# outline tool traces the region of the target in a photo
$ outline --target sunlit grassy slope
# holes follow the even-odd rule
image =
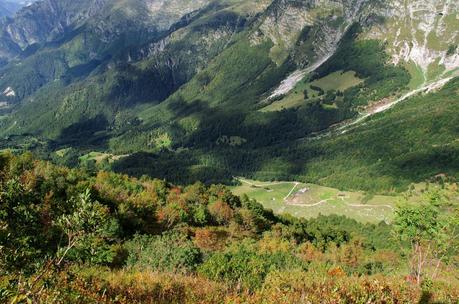
[[[309,81],[308,77],[299,83],[297,85],[289,94],[280,100],[278,100],[263,108],[262,111],[280,111],[278,110],[293,108],[304,105],[309,102],[315,100],[319,97],[318,92],[311,89],[311,86],[315,86],[320,88],[326,92],[332,90],[342,92],[361,83],[363,81],[356,76],[355,72],[351,71],[344,72],[342,71],[337,71],[314,81]],[[308,99],[305,101],[305,90],[308,94]]]
[[[261,182],[239,178],[240,186],[237,186],[232,189],[236,195],[241,195],[245,194],[263,204],[266,208],[271,209],[276,213],[287,213],[298,217],[311,218],[321,215],[329,215],[333,214],[342,215],[364,222],[377,223],[383,221],[390,222],[392,218],[394,209],[397,202],[400,198],[396,196],[368,195],[362,192],[357,192],[341,191],[337,189],[311,184],[288,182]]]

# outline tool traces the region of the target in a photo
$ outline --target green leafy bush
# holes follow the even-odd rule
[[[131,240],[124,245],[129,254],[126,262],[126,266],[138,269],[147,269],[159,271],[178,272],[188,272],[196,268],[201,260],[201,254],[199,249],[189,240],[184,235],[177,233],[167,233],[161,236],[155,236],[137,235]]]
[[[272,271],[286,269],[306,269],[306,264],[291,254],[282,252],[268,253],[260,253],[258,249],[252,244],[245,242],[225,252],[215,253],[199,267],[198,272],[210,279],[215,280],[222,280],[227,282],[234,286],[238,286],[252,290],[256,289],[262,286],[266,276]]]

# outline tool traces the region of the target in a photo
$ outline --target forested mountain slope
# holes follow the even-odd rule
[[[405,188],[409,184],[443,173],[457,177],[457,169],[447,163],[457,158],[457,150],[443,163],[405,162],[400,170],[394,163],[406,138],[396,134],[410,134],[412,142],[424,142],[436,137],[435,147],[411,145],[411,153],[433,155],[439,146],[448,146],[457,136],[457,128],[451,122],[457,112],[457,75],[459,64],[459,5],[453,1],[351,0],[329,1],[258,0],[186,1],[133,0],[127,1],[88,0],[84,3],[64,0],[45,0],[24,8],[15,18],[3,20],[0,44],[3,66],[0,71],[2,147],[32,148],[59,162],[76,164],[81,156],[93,151],[125,156],[109,164],[114,169],[135,174],[146,173],[180,182],[202,180],[206,182],[229,181],[237,174],[268,179],[311,179],[316,182],[377,191]],[[445,90],[423,97],[408,98],[370,125],[356,124],[351,145],[341,143],[341,137],[318,137],[314,134],[355,119],[360,115],[382,111],[402,96],[419,88],[439,81],[443,84],[450,81]],[[388,149],[378,149],[377,157],[365,152],[368,147],[368,132]],[[422,121],[433,121],[438,125],[429,132],[419,132]],[[423,113],[408,124],[403,123],[408,106],[412,113]],[[386,134],[373,133],[383,124],[392,126]],[[333,157],[353,160],[344,164],[330,161]],[[427,102],[438,111],[423,111]],[[349,179],[346,174],[356,172],[359,177]],[[372,164],[365,174],[359,168]],[[367,183],[369,174],[376,181]]]

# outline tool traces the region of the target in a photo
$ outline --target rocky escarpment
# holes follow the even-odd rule
[[[374,25],[365,35],[368,38],[378,39],[387,42],[387,48],[395,64],[413,63],[422,70],[427,82],[430,78],[440,77],[459,68],[459,2],[450,0],[390,0],[383,9],[378,12],[384,21]]]
[[[59,39],[67,39],[67,34],[73,35],[77,32],[86,31],[97,34],[101,43],[108,43],[128,31],[136,30],[155,33],[166,30],[183,16],[208,4],[209,0],[188,1],[184,0],[132,0],[128,1],[90,0],[73,1],[69,0],[43,0],[30,5],[24,8],[13,18],[5,19],[0,25],[1,30],[0,39],[0,55],[5,59],[11,59],[19,55],[28,48],[32,46],[52,42]]]
[[[41,43],[52,40],[71,28],[75,28],[80,25],[88,19],[101,11],[107,0],[85,0],[79,1],[43,0],[22,9],[15,17],[6,19],[2,24],[2,29],[1,40],[17,46],[22,50],[36,43]],[[14,49],[10,55],[15,55]]]
[[[203,8],[210,3],[210,0],[198,0],[194,1],[180,0],[133,0],[127,1],[117,0],[115,1],[109,1],[105,6],[102,13],[89,23],[88,26],[96,31],[97,35],[103,37],[104,41],[109,41],[121,35],[127,31],[143,31],[145,37],[149,34],[161,33],[167,31],[184,17]],[[141,44],[142,40],[137,43]]]
[[[412,75],[414,77],[423,77],[425,82],[436,80],[449,76],[459,70],[459,5],[458,1],[442,0],[438,1],[404,0],[378,1],[355,0],[335,1],[311,1],[298,3],[294,1],[282,0],[276,2],[273,12],[266,20],[260,31],[274,43],[273,54],[278,46],[285,48],[293,47],[295,41],[304,47],[296,48],[293,57],[299,67],[305,67],[291,75],[271,94],[272,98],[288,93],[302,78],[328,59],[335,51],[340,40],[348,27],[356,21],[364,27],[360,39],[375,39],[385,42],[393,64],[398,65],[413,65],[412,70],[421,70],[422,76]],[[291,55],[284,52],[284,58]],[[291,19],[292,14],[297,17]]]
[[[117,0],[113,1],[99,0],[70,1],[66,0],[47,0],[38,2],[25,8],[14,18],[5,20],[3,24],[3,32],[0,36],[0,55],[3,67],[0,71],[0,88],[12,87],[17,93],[16,98],[9,98],[10,103],[20,102],[48,83],[62,79],[69,83],[85,77],[99,67],[107,68],[145,58],[150,51],[145,51],[144,44],[151,44],[154,49],[158,44],[158,39],[187,25],[182,19],[205,7],[210,0],[189,1],[185,0],[164,1],[160,0]],[[24,64],[7,63],[14,59]],[[174,30],[169,30],[174,24],[178,24]],[[167,35],[159,45],[168,39]],[[168,58],[160,60],[167,63]],[[187,43],[194,43],[191,38]]]
[[[266,37],[272,41],[274,45],[272,53],[277,54],[277,48],[282,47],[284,51],[284,59],[290,56],[300,69],[294,72],[275,89],[269,98],[274,98],[287,93],[307,74],[313,71],[332,56],[348,28],[356,22],[364,24],[369,16],[373,13],[378,4],[372,1],[364,0],[324,1],[307,1],[299,3],[295,1],[279,0],[273,4],[272,10],[259,30],[262,34],[256,35]],[[291,15],[297,16],[293,19]]]

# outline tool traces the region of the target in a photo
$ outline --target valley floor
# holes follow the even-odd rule
[[[322,215],[343,215],[361,222],[375,223],[384,222],[390,223],[393,217],[393,213],[397,202],[401,197],[397,196],[371,195],[360,192],[341,191],[335,188],[325,187],[313,184],[296,182],[265,182],[255,181],[243,178],[237,178],[241,185],[232,188],[234,195],[242,195],[246,194],[249,198],[254,199],[263,204],[264,208],[271,209],[276,213],[287,213],[297,217],[312,218]]]

